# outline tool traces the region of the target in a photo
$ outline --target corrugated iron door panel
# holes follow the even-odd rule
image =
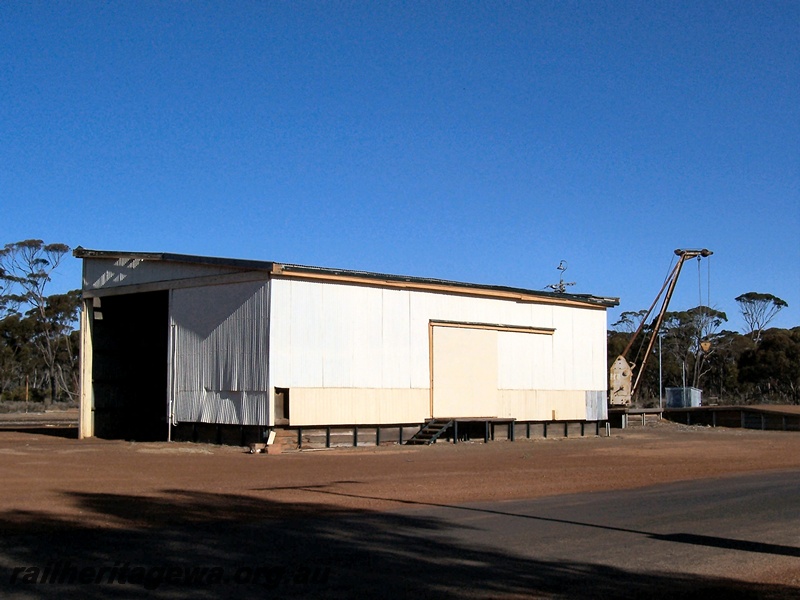
[[[202,390],[198,391],[184,391],[179,393],[176,399],[175,418],[177,422],[197,422],[221,424],[250,425],[268,425],[269,413],[269,393],[262,391],[225,391]]]
[[[586,414],[585,419],[590,421],[603,420],[607,419],[607,394],[605,390],[585,391],[586,397]]]
[[[244,400],[236,401],[235,394],[247,391],[267,392],[268,282],[242,283],[174,290],[171,307],[174,341],[175,415],[200,414],[202,420],[218,416],[224,423],[261,424],[263,417],[252,417],[253,413],[266,414],[268,407],[246,409]],[[260,423],[247,423],[229,420],[243,418]]]

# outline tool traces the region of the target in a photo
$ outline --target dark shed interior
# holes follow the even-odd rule
[[[167,405],[169,320],[167,291],[152,292],[104,297],[95,303],[92,331],[93,352],[92,381],[94,396],[94,413],[95,435],[102,438],[142,441],[163,441],[168,439]]]

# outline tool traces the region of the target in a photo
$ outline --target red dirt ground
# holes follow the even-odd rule
[[[93,513],[64,498],[94,493],[160,497],[165,489],[262,497],[266,493],[288,513],[303,512],[303,505],[327,505],[333,511],[394,509],[406,502],[448,503],[531,498],[560,494],[640,487],[655,484],[769,470],[800,468],[800,433],[683,426],[664,422],[612,431],[610,439],[596,437],[483,443],[439,444],[428,447],[391,446],[249,455],[241,448],[185,443],[137,443],[92,439],[82,440],[20,430],[0,432],[0,466],[3,474],[0,492],[0,512],[6,515],[40,513],[88,527],[116,528],[125,526],[107,514]],[[759,580],[800,586],[800,573],[764,573]],[[434,476],[440,485],[430,486],[424,482]],[[324,485],[326,494],[314,490]],[[13,529],[13,517],[6,524]]]

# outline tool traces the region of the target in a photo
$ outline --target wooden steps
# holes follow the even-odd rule
[[[454,421],[451,419],[431,419],[425,423],[415,435],[405,442],[408,445],[429,445],[433,443],[453,426]]]

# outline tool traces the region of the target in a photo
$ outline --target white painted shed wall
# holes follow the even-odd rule
[[[409,367],[411,363],[410,325],[408,316],[409,292],[356,286],[275,279],[272,284],[270,368],[273,386],[292,388],[359,388],[392,389],[428,388],[427,363],[427,323],[423,328],[425,356],[414,358],[426,366],[421,380],[413,383]]]
[[[430,386],[431,371],[429,329],[430,320],[487,323],[556,329],[552,336],[500,331],[496,336],[496,397],[486,400],[494,405],[478,414],[537,419],[550,419],[557,404],[557,419],[587,419],[587,406],[595,416],[602,412],[595,399],[606,389],[606,313],[604,309],[582,308],[437,293],[275,278],[272,282],[270,364],[271,385],[291,389],[291,425],[416,422],[431,417]]]

